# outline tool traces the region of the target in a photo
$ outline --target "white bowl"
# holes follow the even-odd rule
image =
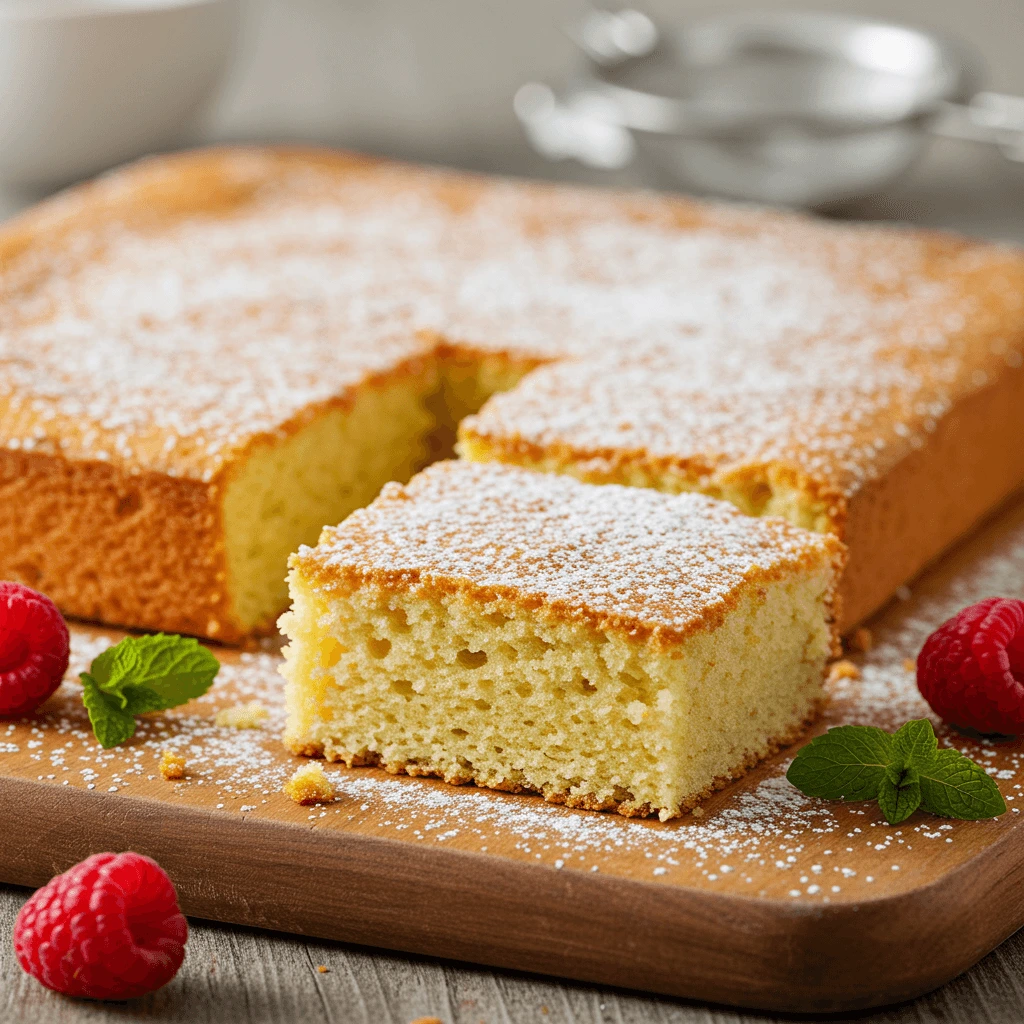
[[[17,187],[48,187],[62,185],[142,154],[172,147],[183,138],[226,67],[237,25],[237,0],[0,0],[0,181]]]

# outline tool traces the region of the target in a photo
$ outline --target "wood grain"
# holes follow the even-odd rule
[[[758,1024],[789,1019],[557,981],[538,977],[380,952],[329,942],[193,922],[184,966],[176,979],[162,991],[130,1004],[94,1004],[64,999],[42,988],[17,967],[9,942],[0,942],[0,1020],[31,1024],[111,1024],[128,1019],[157,1019],[174,1024],[231,1024],[296,1021],[306,1024],[407,1024],[424,1015],[438,1016],[445,1024]],[[870,1024],[973,1024],[1019,1020],[1024,1000],[1024,936],[1023,932],[1007,941],[969,972],[935,992],[916,1001],[850,1018]],[[27,891],[0,886],[0,936],[7,936]]]
[[[946,823],[920,812],[897,829],[887,826],[873,806],[831,805],[800,799],[782,778],[785,752],[708,802],[703,816],[660,825],[558,808],[531,797],[453,788],[432,780],[396,779],[371,769],[333,770],[339,799],[327,808],[299,808],[280,794],[280,785],[299,762],[279,745],[280,693],[273,655],[221,652],[226,668],[214,691],[184,710],[144,720],[132,744],[101,755],[87,732],[77,689],[70,682],[30,721],[0,726],[0,810],[6,833],[0,852],[0,880],[36,885],[93,851],[134,848],[156,857],[175,878],[185,910],[194,916],[735,1005],[817,1012],[885,1004],[930,990],[969,967],[1024,922],[1024,849],[1015,812],[993,821]],[[829,708],[819,726],[866,719],[889,727],[922,710],[902,659],[915,654],[923,636],[953,609],[992,592],[1024,592],[1024,503],[1017,503],[916,587],[914,599],[892,607],[873,626],[877,647],[859,659],[865,676],[833,686]],[[943,734],[996,772],[1012,807],[1017,798],[1021,744],[990,745]],[[257,697],[272,715],[264,731],[220,729],[211,722],[218,708]],[[192,774],[185,783],[166,783],[154,771],[159,752],[168,745],[188,750]],[[89,630],[75,628],[76,650],[97,649]]]

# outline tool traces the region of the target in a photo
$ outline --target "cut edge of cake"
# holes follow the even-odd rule
[[[429,438],[436,423],[427,406],[438,385],[435,361],[419,356],[396,366],[393,372],[367,380],[349,394],[303,416],[304,423],[283,428],[281,437],[253,439],[243,457],[234,458],[227,468],[222,505],[226,584],[236,630],[245,635],[271,632],[282,607],[287,606],[287,586],[283,570],[291,553],[301,544],[315,541],[325,523],[337,522],[371,501],[388,480],[407,480],[427,461]]]

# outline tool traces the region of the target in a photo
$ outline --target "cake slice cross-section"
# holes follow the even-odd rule
[[[510,791],[536,791],[552,802],[631,815],[675,817],[797,735],[820,703],[825,663],[835,649],[836,582],[846,553],[840,541],[773,518],[749,518],[725,502],[697,494],[674,495],[616,485],[600,486],[505,465],[441,462],[418,475],[407,485],[389,484],[371,505],[323,532],[316,548],[304,547],[290,561],[291,610],[280,621],[286,636],[287,744],[297,753]]]

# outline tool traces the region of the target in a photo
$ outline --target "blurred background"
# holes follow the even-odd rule
[[[34,144],[51,147],[40,151],[43,164],[74,130],[95,141],[101,133],[89,120],[97,110],[115,128],[133,117],[169,117],[160,98],[189,81],[203,94],[191,100],[194,114],[174,137],[183,141],[311,140],[400,157],[502,173],[603,183],[675,187],[679,178],[640,159],[613,170],[586,167],[571,159],[552,161],[534,152],[513,109],[513,98],[524,82],[548,83],[558,91],[577,80],[588,64],[564,29],[584,16],[584,3],[561,0],[237,0],[237,18],[177,32],[162,27],[150,53],[114,15],[143,7],[150,15],[163,6],[196,6],[193,0],[0,0],[0,148],[10,156],[0,158],[0,212],[7,214],[78,169],[67,166],[45,181],[41,170],[18,174],[17,157]],[[842,216],[898,219],[1024,242],[1024,162],[1009,160],[995,146],[937,137],[910,170],[828,210]],[[1024,97],[1024,1],[1015,0],[813,0],[815,10],[862,15],[919,26],[955,40],[976,72],[971,86]],[[806,10],[809,0],[723,0],[713,5],[680,0],[637,0],[632,5],[650,16],[665,36],[698,19],[740,11]],[[141,84],[106,83],[128,99],[116,111],[95,82],[136,58],[143,66],[131,73],[141,75],[169,60],[167,75]],[[102,23],[56,46],[54,20],[82,17]],[[73,93],[78,107],[26,109],[26,98],[61,90]],[[224,55],[195,56],[219,34],[232,37]],[[21,66],[31,45],[36,81]],[[160,149],[170,144],[154,133],[143,148]],[[13,108],[23,111],[22,123],[11,126]],[[98,55],[104,36],[114,47]],[[105,161],[98,143],[93,162]]]

